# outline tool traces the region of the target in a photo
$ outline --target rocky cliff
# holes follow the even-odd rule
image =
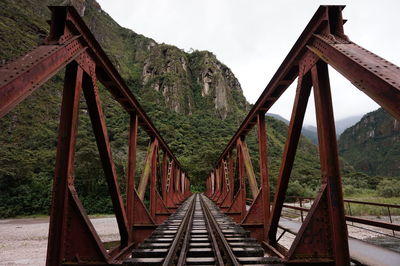
[[[191,114],[196,110],[211,107],[220,118],[225,119],[228,115],[233,113],[238,110],[246,110],[247,103],[243,95],[241,87],[238,81],[229,68],[223,64],[211,53],[207,51],[195,51],[189,54],[173,46],[164,44],[157,44],[152,41],[148,47],[149,52],[144,60],[141,78],[141,82],[143,86],[142,94],[147,95],[154,94],[158,95],[157,99],[164,103],[170,109],[178,113]],[[198,100],[209,103],[204,106],[198,104]]]
[[[345,130],[340,137],[339,144],[339,149],[340,155],[353,165],[355,169],[372,175],[393,176],[400,177],[400,121],[396,120],[389,114],[381,108],[373,112],[367,114],[355,125]]]
[[[95,0],[71,0],[66,2],[75,6],[81,14],[99,41],[127,80],[136,85],[133,89],[138,91],[137,95],[145,97],[147,101],[153,101],[163,105],[178,113],[191,115],[195,110],[212,108],[218,117],[224,119],[230,114],[240,111],[245,111],[248,105],[244,97],[240,84],[230,69],[218,60],[210,51],[194,51],[188,53],[174,46],[165,44],[159,44],[153,40],[145,37],[130,30],[119,27],[101,8]],[[199,100],[203,104],[198,104]]]

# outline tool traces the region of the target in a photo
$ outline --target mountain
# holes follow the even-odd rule
[[[335,121],[336,135],[339,137],[343,132],[343,131],[357,123],[361,118],[364,115],[359,115],[351,116],[343,119],[337,120]],[[317,129],[315,126],[309,125],[303,125],[302,131],[302,135],[311,140],[312,143],[318,145],[318,140]],[[270,113],[267,114],[267,115],[274,118],[279,120],[282,121],[288,125],[289,121],[283,117],[278,114]]]
[[[282,115],[272,113],[268,113],[265,115],[273,118],[274,118],[283,122],[287,125],[289,125],[289,123],[290,121],[281,116]]]
[[[359,122],[353,126],[345,130],[341,135],[339,141],[339,153],[344,158],[358,171],[364,172],[370,175],[377,175],[393,177],[400,177],[400,123],[384,110],[381,108],[363,116]]]
[[[335,122],[336,133],[338,137],[348,128],[354,125],[358,122],[360,121],[360,119],[365,115],[363,114],[358,114],[360,115],[351,116],[343,119],[337,120]]]
[[[317,128],[313,126],[309,125],[303,125],[302,130],[302,135],[310,140],[313,144],[318,145],[318,139],[317,132]],[[267,115],[283,122],[288,126],[290,121],[281,116],[282,115],[271,113],[267,113]]]
[[[2,63],[25,53],[40,43],[48,33],[47,21],[50,17],[50,12],[46,6],[69,3],[75,6],[138,100],[190,176],[193,190],[202,191],[203,180],[246,115],[250,106],[243,95],[240,84],[229,68],[221,62],[210,51],[195,51],[188,53],[172,45],[158,43],[151,39],[120,26],[93,0],[34,0],[26,1],[4,0],[0,2],[0,58]],[[57,138],[57,133],[63,83],[63,73],[59,73],[0,120],[0,217],[41,213],[46,213],[50,202]],[[112,208],[94,137],[83,99],[80,110],[75,162],[75,186],[88,213],[111,212]],[[112,153],[122,193],[125,191],[124,182],[126,174],[129,117],[100,85],[100,93],[109,135]],[[318,155],[316,147],[302,136],[292,176],[298,183],[313,189],[319,181]],[[287,125],[272,118],[267,118],[268,148],[271,181],[273,185],[279,172],[280,162],[287,132]],[[140,176],[148,142],[145,132],[139,131],[138,148],[138,166],[136,177]],[[252,157],[254,168],[258,170],[258,162],[256,134],[254,129],[246,138]]]
[[[318,145],[318,139],[317,128],[315,126],[309,125],[303,125],[302,132],[302,134],[306,137],[311,140],[312,143]]]

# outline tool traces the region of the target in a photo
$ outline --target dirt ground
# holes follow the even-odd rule
[[[10,219],[0,220],[0,265],[5,265],[9,266],[14,265],[45,265],[47,245],[48,227],[49,227],[48,218],[31,218],[27,219]],[[119,239],[117,224],[114,217],[107,217],[103,218],[96,218],[91,220],[102,241],[110,241]]]

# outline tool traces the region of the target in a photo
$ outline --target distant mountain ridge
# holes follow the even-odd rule
[[[394,177],[400,177],[400,121],[395,119],[380,107],[378,110],[366,114],[358,123],[344,131],[340,137],[339,142],[339,154],[348,161],[356,170],[364,172],[370,175],[377,175]]]
[[[359,122],[361,119],[365,114],[358,114],[360,115],[356,115],[337,120],[335,122],[336,133],[338,137],[348,128],[349,128]]]
[[[343,131],[357,123],[359,121],[363,115],[360,114],[335,121],[335,125],[337,138],[339,138]],[[312,143],[318,145],[318,142],[317,127],[312,125],[303,125],[302,132],[302,133],[306,138],[310,139]],[[267,113],[267,116],[269,116],[279,120],[282,121],[288,125],[290,121],[286,119],[280,115],[272,113]]]

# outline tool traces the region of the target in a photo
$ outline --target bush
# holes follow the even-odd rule
[[[383,179],[378,185],[377,188],[378,195],[384,197],[388,198],[391,197],[399,197],[400,195],[400,180]]]
[[[344,185],[343,188],[343,192],[345,197],[349,196],[360,195],[370,195],[374,193],[374,190],[373,190],[366,188],[359,188],[352,185]]]
[[[297,181],[290,182],[286,194],[289,202],[290,197],[310,197],[314,196],[314,194],[311,189],[302,185],[296,180]]]

